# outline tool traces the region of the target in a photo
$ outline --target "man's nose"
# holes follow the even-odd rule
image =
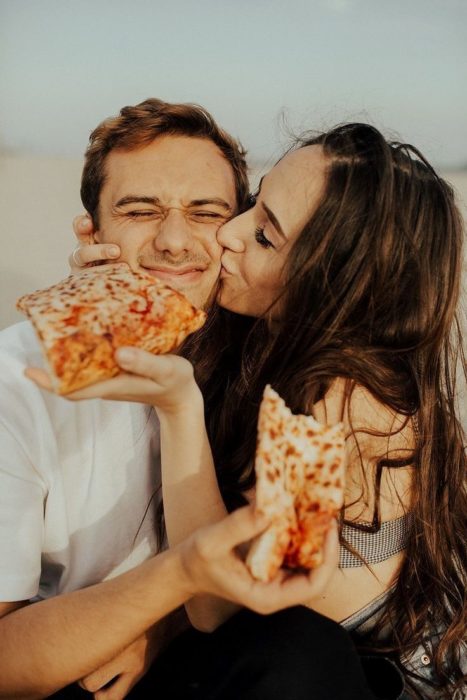
[[[217,231],[217,241],[222,247],[237,253],[242,253],[245,249],[245,229],[247,222],[243,220],[244,215],[240,215],[226,223]]]
[[[186,251],[190,251],[193,247],[194,242],[192,232],[189,224],[182,212],[171,209],[159,224],[158,229],[153,242],[156,249],[161,252],[167,252],[174,256],[177,256]]]

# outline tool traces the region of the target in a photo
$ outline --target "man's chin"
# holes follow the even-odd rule
[[[196,307],[206,310],[214,303],[217,291],[217,280],[212,281],[212,272],[207,280],[207,272],[203,270],[197,270],[182,274],[175,274],[165,271],[146,268],[142,266],[139,268],[146,273],[160,280],[172,288],[181,293]]]

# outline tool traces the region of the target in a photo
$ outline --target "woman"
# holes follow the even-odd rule
[[[115,398],[133,393],[134,399],[156,402],[168,363],[185,378],[177,394],[194,397],[184,415],[162,411],[164,505],[169,542],[178,543],[192,527],[220,519],[225,511],[252,497],[256,422],[260,396],[269,382],[295,412],[313,413],[318,420],[330,423],[343,420],[347,429],[348,463],[346,497],[342,517],[343,546],[340,566],[329,583],[325,598],[312,603],[314,609],[350,628],[360,643],[393,657],[404,670],[407,697],[451,697],[462,688],[460,660],[465,619],[465,465],[464,438],[455,407],[455,358],[462,357],[455,317],[462,263],[462,223],[450,189],[413,147],[387,142],[375,128],[353,123],[301,142],[265,177],[253,207],[224,226],[218,238],[225,248],[219,295],[219,304],[236,315],[222,312],[197,347],[186,347],[204,396],[216,471],[210,458],[201,418],[201,399],[180,358],[158,359],[131,352],[121,368],[151,378],[144,386],[134,377],[121,377],[78,395]],[[191,601],[187,608],[200,627],[210,630],[232,614],[232,607],[210,598]],[[181,431],[191,439],[175,447]]]

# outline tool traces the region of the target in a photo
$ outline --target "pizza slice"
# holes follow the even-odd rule
[[[150,275],[131,271],[125,263],[92,267],[77,276],[71,276],[57,284],[21,297],[17,303],[17,308],[29,317],[40,340],[48,367],[54,391],[63,395],[118,374],[121,370],[114,359],[115,350],[122,345],[135,346],[156,354],[168,353],[177,348],[188,335],[201,327],[207,315],[192,305],[184,296]]]
[[[253,576],[259,580],[270,581],[282,565],[292,568],[314,568],[322,562],[324,539],[332,521],[338,514],[343,504],[345,464],[345,437],[342,423],[332,426],[322,425],[311,416],[293,414],[274,390],[268,385],[264,392],[258,423],[258,441],[255,464],[257,478],[256,493],[256,509],[271,519],[271,526],[253,542],[246,561]]]

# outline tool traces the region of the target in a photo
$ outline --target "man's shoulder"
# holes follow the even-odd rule
[[[24,364],[31,364],[39,362],[43,365],[42,354],[38,340],[32,325],[29,321],[24,321],[8,327],[0,331],[0,362],[7,362],[10,360]]]
[[[106,434],[120,435],[125,438],[138,440],[143,434],[158,433],[158,422],[151,407],[142,404],[91,399],[86,401],[68,401],[63,397],[42,390],[33,382],[24,376],[24,369],[29,366],[44,367],[45,362],[41,348],[32,324],[27,321],[8,327],[0,332],[0,419],[18,424],[24,422],[30,426],[47,424],[59,441],[64,434],[70,439],[69,431],[78,433],[86,425],[86,433],[92,428],[94,432],[105,429]]]

